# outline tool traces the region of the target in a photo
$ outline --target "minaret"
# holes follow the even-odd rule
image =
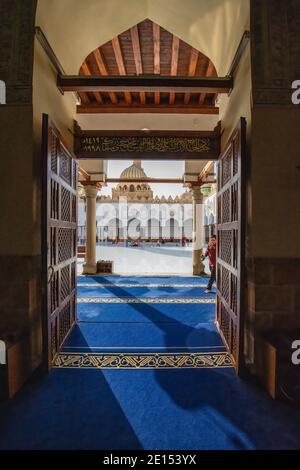
[[[136,167],[141,169],[141,160],[134,160],[134,164]]]

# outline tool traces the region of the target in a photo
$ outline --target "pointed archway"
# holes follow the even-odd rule
[[[149,19],[145,19],[89,53],[80,67],[79,74],[86,76],[118,76],[153,75],[187,77],[217,77],[216,68],[210,59],[201,52]],[[201,108],[203,112],[209,114],[217,110],[215,107],[216,93],[185,93],[149,92],[141,91],[140,93],[120,92],[80,92],[81,104],[77,109],[78,113],[124,112],[124,110],[138,112],[149,112],[149,107],[154,112],[162,112],[166,106],[169,113],[180,106],[184,112],[192,112]]]

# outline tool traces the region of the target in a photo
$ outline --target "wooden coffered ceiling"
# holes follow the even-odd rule
[[[218,77],[213,63],[206,56],[147,18],[142,22],[121,34],[89,54],[80,68],[79,75],[97,77],[136,76],[145,77],[155,76],[209,78]],[[190,113],[217,114],[219,109],[215,107],[216,93],[203,92],[199,93],[188,92],[184,93],[157,91],[152,92],[144,91],[134,92],[117,90],[108,92],[92,91],[79,92],[81,104],[78,108],[78,113],[147,112]]]

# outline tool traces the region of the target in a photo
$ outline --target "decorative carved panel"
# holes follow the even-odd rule
[[[52,279],[50,283],[50,308],[53,313],[58,307],[59,305],[59,273],[57,270],[53,275]]]
[[[0,48],[1,52],[0,59],[0,78],[6,82],[7,98],[7,104],[29,104],[32,100],[32,86],[33,64],[35,15],[36,9],[36,0],[1,0],[0,5],[0,16],[1,20],[0,37]]]
[[[223,230],[220,234],[219,241],[219,253],[220,259],[228,264],[231,264],[232,260],[233,235],[232,230]]]
[[[56,227],[51,227],[50,232],[50,265],[55,265],[57,262],[57,231]]]
[[[43,160],[48,164],[44,172],[44,180],[43,188],[45,187],[43,214],[47,213],[43,222],[43,230],[47,233],[47,237],[43,234],[43,242],[44,250],[43,257],[47,258],[47,262],[44,268],[50,279],[47,286],[47,301],[43,304],[47,307],[44,332],[45,340],[48,345],[47,354],[48,367],[50,368],[55,355],[59,350],[66,336],[76,320],[76,271],[77,215],[77,164],[72,155],[65,147],[58,132],[53,125],[49,124],[46,114],[43,118],[43,149],[46,154]]]
[[[50,143],[51,159],[51,170],[52,172],[57,174],[57,163],[58,165],[57,153],[58,149],[57,148],[58,144],[58,140],[56,136],[56,135],[51,132],[49,134]]]
[[[60,313],[59,322],[59,345],[61,345],[62,344],[70,329],[71,325],[71,309],[70,300],[62,309]]]
[[[72,174],[73,166],[72,168],[73,163],[72,159],[65,149],[64,149],[62,145],[59,145],[59,171],[60,177],[64,179],[69,185],[72,185]]]
[[[70,192],[65,187],[61,187],[61,219],[65,221],[71,221],[71,215],[72,217],[71,210],[71,198],[72,196]]]
[[[76,125],[75,152],[77,158],[101,158],[105,159],[130,158],[134,155],[139,158],[148,159],[170,158],[179,159],[206,159],[217,160],[220,150],[220,131],[218,126],[214,132],[180,132],[174,131],[164,132],[160,131],[142,132],[116,131],[113,133],[109,132],[83,131]]]
[[[59,185],[56,180],[51,179],[51,190],[50,188],[51,194],[51,209],[50,218],[58,220],[59,218]]]
[[[291,105],[291,86],[292,82],[300,77],[300,2],[297,0],[251,0],[251,46],[252,68],[253,100],[254,104],[264,104],[271,105],[276,104],[287,105]]]
[[[222,291],[222,295],[228,304],[230,301],[230,276],[229,272],[226,268],[222,267],[222,287],[221,285]]]
[[[70,293],[70,266],[68,265],[61,269],[60,289],[60,300],[63,301]]]
[[[230,190],[229,188],[223,193],[222,198],[222,221],[223,223],[230,222],[231,215],[230,200]]]
[[[230,148],[224,157],[221,168],[222,169],[221,176],[220,185],[221,183],[222,187],[229,181],[232,175],[231,169],[232,161],[232,149]]]
[[[218,163],[218,191],[217,198],[218,202],[217,227],[217,319],[221,332],[229,350],[235,359],[237,371],[241,368],[243,339],[242,325],[243,285],[244,234],[242,217],[244,217],[243,206],[244,185],[243,178],[243,168],[245,155],[246,127],[245,119],[241,119],[241,123],[231,137],[224,153]]]
[[[66,228],[59,228],[58,231],[58,262],[62,262],[68,260],[69,258],[73,257],[73,233],[74,229]]]

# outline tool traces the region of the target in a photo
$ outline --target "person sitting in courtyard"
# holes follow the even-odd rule
[[[212,291],[212,287],[214,283],[216,280],[216,248],[217,244],[216,235],[213,235],[210,240],[209,244],[203,258],[204,260],[207,256],[209,260],[209,266],[211,274],[207,287],[205,291],[206,294],[210,294]]]

